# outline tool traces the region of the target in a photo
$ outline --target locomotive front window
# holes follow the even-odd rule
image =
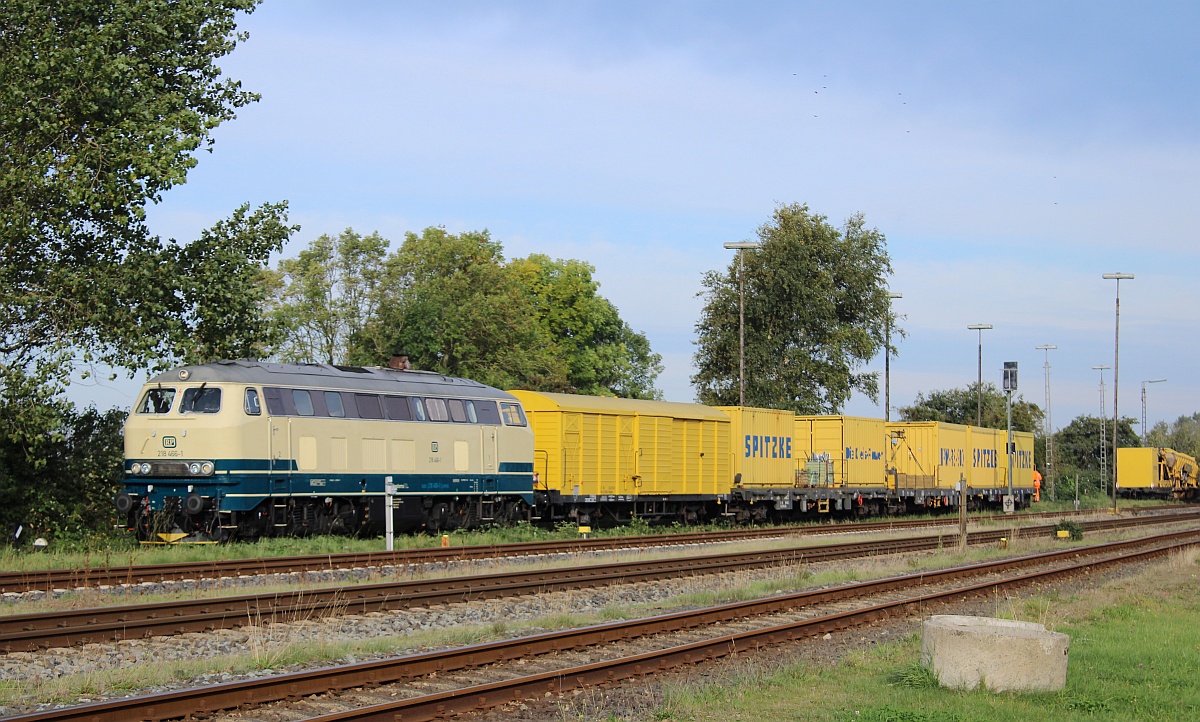
[[[313,416],[315,412],[311,396],[307,390],[297,389],[293,389],[292,394],[297,413],[301,416]]]
[[[424,400],[429,417],[429,421],[444,422],[449,420],[449,416],[446,403],[443,399],[435,398],[428,398]]]
[[[323,393],[329,416],[334,417],[345,417],[345,410],[340,392],[327,391]]]
[[[414,416],[417,421],[423,422],[427,420],[427,417],[424,405],[419,397],[411,397],[411,404]]]
[[[171,409],[176,392],[175,388],[160,388],[149,389],[138,408],[138,413],[149,414],[161,414],[168,413]]]
[[[249,388],[245,390],[244,401],[244,410],[247,415],[261,415],[261,408],[258,393],[256,389]]]
[[[527,422],[522,409],[519,404],[508,402],[500,402],[500,412],[505,424],[509,426],[526,426]]]
[[[478,423],[479,421],[474,402],[466,399],[463,403],[467,414],[468,420],[471,423]]]
[[[183,413],[198,413],[211,414],[219,412],[221,407],[221,389],[202,387],[185,389],[179,411]]]

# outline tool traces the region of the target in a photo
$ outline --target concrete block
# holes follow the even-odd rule
[[[922,664],[931,667],[944,687],[973,689],[982,684],[990,691],[1057,691],[1065,686],[1069,647],[1069,635],[1048,631],[1040,624],[981,617],[953,615],[937,615],[924,622],[921,655]]]

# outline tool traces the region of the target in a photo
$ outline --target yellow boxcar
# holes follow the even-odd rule
[[[1191,498],[1196,487],[1197,463],[1193,457],[1169,448],[1143,447],[1139,448],[1118,448],[1116,458],[1118,491],[1124,496],[1164,496],[1172,494],[1181,498]]]
[[[849,416],[797,416],[794,423],[795,453],[799,467],[799,478],[801,486],[826,486],[844,488],[884,488],[888,486],[887,463],[887,437],[884,420]]]
[[[731,422],[730,438],[732,446],[731,451],[734,485],[747,488],[791,488],[796,486],[796,452],[793,442],[793,436],[795,432],[794,415],[789,411],[749,407],[718,407],[719,411],[727,414]]]
[[[714,495],[727,492],[733,475],[730,462],[730,417],[725,413],[703,405],[525,391],[510,392],[521,401],[535,436],[534,469],[539,477],[538,488],[570,497],[633,497],[645,495]]]

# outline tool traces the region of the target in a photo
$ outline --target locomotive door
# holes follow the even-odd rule
[[[271,417],[270,426],[269,451],[269,485],[268,494],[272,496],[290,494],[292,466],[291,455],[291,440],[292,432],[290,419],[282,420]]]
[[[493,427],[483,427],[481,431],[482,435],[482,455],[483,493],[488,494],[497,493],[497,467],[496,463],[497,451],[497,429]]]

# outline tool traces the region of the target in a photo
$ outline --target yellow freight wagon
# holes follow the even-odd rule
[[[730,432],[733,485],[746,488],[791,488],[796,486],[796,458],[793,444],[794,418],[792,412],[779,410],[749,407],[717,407],[727,415],[732,423]]]
[[[884,488],[888,486],[887,462],[887,438],[884,420],[849,416],[796,416],[795,421],[795,453],[799,466],[799,482],[801,486],[852,488]]]
[[[535,436],[534,470],[538,477],[538,488],[561,496],[630,501],[644,495],[711,495],[727,493],[732,477],[729,449],[730,418],[725,413],[703,405],[525,391],[512,392],[522,403]]]
[[[967,426],[930,421],[917,422],[892,422],[885,425],[889,447],[886,460],[896,489],[954,489],[960,480],[967,477],[971,463]]]
[[[1125,497],[1162,497],[1172,495],[1178,498],[1193,498],[1197,483],[1197,463],[1193,457],[1169,448],[1143,447],[1139,448],[1118,448],[1116,457],[1118,492]]]
[[[995,429],[967,426],[968,464],[967,478],[968,486],[974,489],[987,489],[1007,487],[1007,459],[1004,452],[1006,444],[1007,432]]]

